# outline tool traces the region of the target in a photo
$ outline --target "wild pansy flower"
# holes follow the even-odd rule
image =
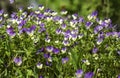
[[[99,12],[95,11],[93,12],[89,15],[87,17],[89,20],[96,19],[96,18],[98,14],[98,13]]]
[[[40,8],[38,9],[42,11],[44,8],[44,6],[43,5],[39,5],[38,8]]]
[[[37,66],[38,69],[42,69],[43,67],[43,63],[42,65],[39,61],[36,66]]]
[[[58,13],[54,11],[52,11],[51,14],[52,16],[56,16]]]
[[[54,18],[51,16],[46,16],[45,19],[49,22]]]
[[[93,22],[86,22],[86,27],[88,30],[91,26],[92,24],[93,26]]]
[[[76,76],[76,78],[82,78],[83,72],[83,71],[84,70],[80,69],[78,70],[77,70],[75,74]]]
[[[68,62],[69,58],[67,57],[63,58],[62,59],[62,64],[64,64]]]
[[[9,26],[11,27],[8,27],[6,33],[7,31],[7,34],[13,38],[16,34],[14,31],[13,27]]]
[[[49,58],[50,56],[51,58],[50,53],[44,53],[43,57],[44,55],[44,58]]]
[[[57,48],[54,48],[53,51],[54,54],[57,54],[61,51]]]
[[[49,9],[45,9],[44,14],[45,15],[49,15],[51,13],[51,9],[47,8]]]
[[[31,36],[32,36],[36,28],[36,26],[35,25],[31,26],[31,27],[27,29],[26,33]]]
[[[71,37],[74,42],[77,38],[77,34],[71,34]]]
[[[15,57],[13,60],[16,65],[20,66],[22,63],[22,58],[20,57]]]
[[[50,55],[48,58],[48,62],[52,62],[52,57]]]
[[[50,62],[46,61],[46,65],[48,66],[52,66],[52,62]]]
[[[62,15],[66,15],[68,12],[66,10],[62,10],[61,13]]]
[[[102,30],[103,28],[103,26],[99,25],[95,27],[95,28],[98,32]]]
[[[93,72],[87,72],[84,76],[84,78],[93,78],[94,74]]]
[[[49,37],[46,37],[45,40],[45,42],[49,43],[51,40]]]
[[[43,76],[39,76],[39,78],[43,78]]]
[[[12,4],[14,3],[14,0],[9,0],[11,5]]]
[[[62,29],[66,29],[67,25],[66,27],[66,24],[63,23],[61,26]]]
[[[78,22],[79,23],[83,23],[84,21],[85,20],[81,17],[79,17]]]
[[[18,26],[18,29],[20,29],[26,24],[26,20],[21,20]]]
[[[0,9],[0,17],[4,12],[3,8],[1,11]]]
[[[111,32],[107,32],[105,35],[105,37],[109,37],[113,34]]]
[[[71,20],[70,22],[70,26],[74,28],[76,25],[78,21],[76,20]]]
[[[63,31],[59,28],[57,29],[56,30],[56,34],[59,34]]]
[[[61,50],[62,53],[65,53],[67,49],[66,47],[63,47]]]
[[[91,65],[90,64],[89,60],[84,59],[81,61],[87,65]]]
[[[30,9],[33,9],[34,7],[35,6],[31,5],[26,8]]]
[[[99,48],[95,47],[92,49],[92,53],[97,53],[98,49]]]
[[[78,18],[78,14],[74,14],[72,15],[73,19],[77,19]]]
[[[46,49],[48,52],[52,52],[54,48],[52,47],[54,46],[47,46]]]
[[[35,14],[39,14],[41,12],[39,10],[35,10]]]
[[[67,40],[64,40],[63,43],[64,46],[69,46],[70,44],[71,43]]]
[[[97,41],[98,46],[99,45],[103,42],[103,38],[98,38]]]

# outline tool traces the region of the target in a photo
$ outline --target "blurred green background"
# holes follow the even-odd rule
[[[18,7],[23,6],[25,8],[27,8],[27,6],[32,5],[34,5],[36,8],[39,4],[43,4],[46,8],[50,8],[51,9],[59,12],[60,11],[63,9],[64,9],[68,10],[69,14],[77,13],[81,16],[85,17],[93,11],[96,10],[100,13],[99,14],[98,16],[101,18],[111,18],[113,22],[113,24],[117,26],[117,30],[119,31],[120,27],[120,0],[15,0],[15,3],[11,4],[10,5],[9,0],[0,0],[0,9],[2,8],[6,9],[6,10],[9,14],[16,10],[16,6],[18,9]]]

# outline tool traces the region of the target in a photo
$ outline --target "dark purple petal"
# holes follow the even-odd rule
[[[62,59],[62,64],[66,64],[64,63],[68,62],[69,58],[67,57],[63,58]]]
[[[98,11],[93,11],[95,12],[92,12],[91,16],[94,17],[98,15]]]
[[[88,30],[90,27],[93,23],[94,22],[86,22],[86,26]]]
[[[0,17],[4,12],[4,10],[0,10]]]
[[[63,31],[61,29],[57,29],[56,32],[56,34],[59,34]]]
[[[45,58],[49,58],[50,56],[50,54],[46,54],[45,52],[44,57]]]
[[[53,48],[55,49],[53,50],[54,54],[57,54],[61,51],[57,48]]]
[[[80,70],[77,70],[75,74],[77,78],[81,78],[83,74],[83,70],[79,69]]]
[[[13,2],[14,4],[14,0],[9,0],[11,5]]]
[[[78,22],[80,23],[84,22],[84,19],[81,17],[79,17]]]
[[[87,72],[84,77],[85,78],[93,78],[94,73],[92,72]]]
[[[15,62],[15,65],[16,63],[19,67],[22,63],[22,58],[20,57],[15,57],[13,61]]]
[[[52,47],[54,46],[47,46],[46,49],[48,52],[52,52],[54,48]]]
[[[97,53],[98,49],[97,47],[94,47],[92,51],[92,53]]]

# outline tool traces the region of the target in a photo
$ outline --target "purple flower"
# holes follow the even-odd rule
[[[39,78],[43,78],[43,76],[39,76]]]
[[[93,22],[86,22],[86,28],[89,29],[92,24],[93,26]]]
[[[107,37],[108,37],[112,35],[112,34],[113,33],[109,32],[104,35]]]
[[[61,50],[62,53],[65,53],[67,49],[66,47],[63,47]]]
[[[69,46],[69,44],[70,44],[68,40],[64,40],[63,42],[64,46]]]
[[[52,52],[54,48],[52,47],[54,46],[47,46],[46,49],[48,52]]]
[[[4,10],[0,10],[0,17],[4,12]]]
[[[66,15],[67,13],[67,11],[66,10],[62,10],[61,13],[62,15]]]
[[[61,33],[61,29],[57,29],[56,32],[56,34],[60,34]]]
[[[39,5],[38,7],[41,11],[42,9],[43,11],[44,7],[43,5]]]
[[[21,20],[21,22],[19,24],[18,29],[21,29],[23,25],[24,26],[26,23],[26,21],[25,20]]]
[[[16,64],[19,66],[22,64],[22,58],[20,57],[15,57],[13,60],[15,63]]]
[[[57,54],[61,51],[57,48],[53,48],[55,49],[53,50],[54,54]]]
[[[17,34],[13,31],[15,30],[11,27],[7,28],[7,34],[11,36],[12,37],[13,37]]]
[[[66,62],[70,59],[67,57],[63,58],[62,59],[62,64],[68,63]]]
[[[66,24],[62,24],[61,27],[62,29],[66,29]]]
[[[9,0],[11,5],[13,2],[14,4],[14,0]]]
[[[85,78],[92,78],[94,74],[93,72],[87,72],[84,77]]]
[[[75,74],[76,76],[76,78],[81,78],[83,74],[83,70],[79,69],[80,70],[77,70]]]
[[[96,11],[92,12],[89,16],[88,14],[88,19],[91,20],[92,19],[96,19],[96,16],[99,14],[97,13],[99,12]]]
[[[81,17],[79,17],[78,22],[80,23],[84,22],[84,19]]]
[[[50,56],[50,54],[46,54],[45,52],[44,57],[45,58],[49,58]]]
[[[45,17],[45,15],[41,13],[36,16],[40,19],[46,18]]]
[[[73,41],[75,41],[77,38],[77,34],[72,34],[71,36]]]
[[[44,27],[45,25],[46,24],[42,23],[41,22],[40,27]]]
[[[91,16],[94,17],[98,15],[98,13],[99,12],[95,11],[93,12],[92,12]]]
[[[97,53],[98,49],[99,48],[95,47],[92,49],[92,53]]]
[[[36,66],[37,66],[38,69],[42,69],[43,65],[43,63],[42,65],[39,61]]]
[[[77,19],[78,15],[79,14],[74,14],[72,15],[73,19]]]
[[[103,38],[99,38],[98,37],[97,42],[98,45],[102,43],[103,42]]]
[[[36,28],[36,26],[35,25],[31,26],[31,27],[26,30],[28,31],[26,31],[28,35],[32,36],[34,31]]]
[[[48,62],[47,60],[46,65],[48,66],[52,66],[52,62]]]

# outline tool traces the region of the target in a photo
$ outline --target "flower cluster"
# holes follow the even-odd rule
[[[113,26],[111,19],[107,18],[103,19],[101,19],[97,17],[98,13],[99,12],[95,11],[90,14],[85,18],[82,17],[77,14],[68,15],[66,10],[64,10],[59,13],[54,11],[50,9],[46,9],[43,5],[39,5],[37,10],[33,11],[31,10],[35,7],[33,6],[29,6],[28,9],[30,12],[23,11],[25,10],[19,7],[18,12],[13,12],[10,16],[9,14],[10,18],[4,11],[5,10],[0,10],[0,43],[3,46],[0,48],[0,52],[6,52],[1,54],[6,57],[13,58],[13,64],[9,61],[9,65],[8,65],[11,69],[15,64],[16,66],[17,64],[16,70],[13,69],[12,72],[16,71],[17,75],[15,76],[20,76],[28,71],[28,75],[36,77],[35,75],[31,74],[33,71],[38,74],[41,78],[44,76],[46,78],[50,77],[54,78],[59,77],[66,77],[64,78],[76,76],[77,78],[81,78],[83,75],[83,70],[78,70],[76,69],[80,68],[84,69],[85,72],[88,71],[93,71],[94,69],[94,72],[89,72],[85,73],[84,77],[85,78],[92,78],[95,74],[95,78],[100,76],[98,75],[106,77],[108,76],[103,72],[107,73],[106,70],[108,70],[111,65],[115,66],[119,66],[117,61],[120,59],[118,56],[120,55],[120,32],[116,32],[113,28],[114,24]],[[102,72],[96,71],[96,69],[101,69]],[[17,69],[17,67],[19,68],[19,65],[22,69]],[[113,76],[115,76],[120,73],[114,72],[117,74]],[[10,0],[13,4],[14,0]],[[77,70],[77,71],[75,74],[75,70]],[[0,62],[1,65],[3,63],[1,62]],[[110,65],[107,64],[110,63]],[[11,74],[11,72],[8,73]],[[2,60],[5,61],[7,60]],[[111,62],[112,59],[112,64]],[[70,73],[72,72],[73,74]]]

